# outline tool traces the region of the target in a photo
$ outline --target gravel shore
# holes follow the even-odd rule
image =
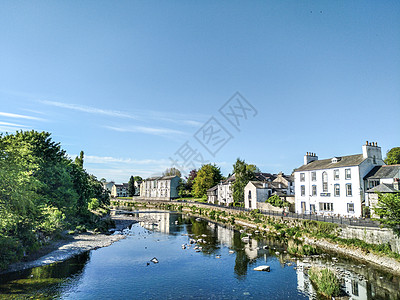
[[[79,234],[69,236],[64,239],[53,242],[39,251],[41,256],[30,261],[24,262],[20,262],[10,265],[6,271],[0,272],[2,274],[38,267],[58,262],[64,261],[75,256],[91,250],[109,246],[113,243],[122,239],[126,238],[126,235],[120,234],[110,235],[94,233],[95,232],[86,232]],[[120,231],[139,221],[132,216],[126,215],[116,215],[112,217],[116,224],[116,230]]]

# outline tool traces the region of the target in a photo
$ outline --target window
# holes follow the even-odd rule
[[[315,172],[311,172],[311,179],[312,181],[316,181],[316,172],[314,171]]]
[[[351,179],[351,169],[345,169],[345,179]]]
[[[335,169],[337,170],[334,170],[334,180],[339,180],[339,169]]]
[[[339,184],[335,184],[334,187],[334,196],[336,196],[336,197],[340,196],[340,186]]]
[[[326,172],[323,172],[322,174],[323,190],[324,193],[328,192],[328,177]]]
[[[370,189],[378,185],[379,185],[379,180],[368,180],[368,189]]]
[[[302,185],[301,188],[301,196],[305,196],[305,185]]]
[[[317,196],[317,186],[316,185],[312,185],[312,196]]]
[[[347,206],[347,212],[350,213],[354,213],[354,203],[348,203]]]
[[[350,184],[346,184],[346,196],[352,196],[352,185]]]
[[[300,181],[303,182],[305,181],[305,173],[300,173]]]
[[[320,211],[333,211],[333,203],[319,203],[320,209]]]
[[[248,198],[250,201],[252,197],[251,196],[251,191],[249,189]]]
[[[315,204],[310,204],[310,209],[311,213],[315,213]]]

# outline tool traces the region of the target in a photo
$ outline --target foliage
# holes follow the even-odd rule
[[[88,204],[88,209],[91,210],[97,210],[95,209],[99,208],[100,204],[97,198],[91,198],[89,203]]]
[[[236,162],[233,166],[233,172],[235,175],[235,181],[233,184],[233,197],[234,203],[237,203],[244,202],[244,189],[247,184],[249,181],[254,179],[255,177],[255,172],[258,168],[254,165],[250,165],[246,164],[244,160],[240,160],[238,157]]]
[[[3,269],[6,261],[10,262],[19,256],[10,256],[6,253],[15,245],[19,245],[18,250],[29,252],[37,249],[45,238],[53,235],[69,224],[80,222],[86,222],[91,220],[91,216],[88,210],[88,202],[90,198],[98,198],[101,203],[108,203],[109,195],[103,190],[102,185],[94,176],[88,174],[83,168],[83,151],[74,162],[69,158],[59,144],[54,142],[50,137],[50,132],[21,131],[14,134],[0,134],[0,239],[11,246],[7,248],[0,247],[0,256],[3,260]]]
[[[84,151],[80,151],[80,155],[76,157],[74,163],[82,168],[83,168],[84,160]]]
[[[395,194],[391,193],[386,193],[384,194],[378,194],[378,205],[374,209],[375,213],[380,216],[381,219],[379,221],[383,224],[385,224],[392,228],[395,232],[400,233],[400,227],[399,229],[400,221],[400,193]]]
[[[387,165],[389,165],[400,164],[400,147],[395,147],[391,149],[390,149],[387,153],[385,160],[384,160]]]
[[[65,215],[57,208],[49,206],[44,206],[41,210],[42,219],[40,223],[38,224],[37,229],[44,233],[48,235],[53,233],[62,229],[64,225]]]
[[[128,195],[129,197],[133,197],[135,194],[135,186],[134,184],[135,180],[133,176],[131,176],[128,182]]]
[[[340,291],[340,283],[337,277],[334,272],[327,268],[322,268],[312,267],[308,273],[311,281],[316,287],[318,292],[326,297],[330,298],[333,296],[338,296]]]
[[[165,176],[175,176],[175,175],[179,177],[181,177],[181,172],[177,169],[174,167],[170,167],[172,168],[167,168],[163,173],[162,175]]]
[[[218,184],[221,179],[222,175],[221,174],[220,168],[215,165],[216,164],[206,164],[201,167],[199,171],[198,171],[193,183],[192,192],[194,196],[200,198],[204,196],[206,196],[206,190]]]
[[[280,208],[289,206],[289,203],[285,201],[283,201],[278,195],[274,195],[270,197],[266,200],[266,203],[270,203],[272,205],[276,207],[280,207]]]
[[[181,198],[182,197],[193,197],[192,192],[194,181],[197,175],[197,171],[198,170],[194,169],[190,171],[189,175],[184,178],[186,179],[181,179],[178,186],[178,192]]]

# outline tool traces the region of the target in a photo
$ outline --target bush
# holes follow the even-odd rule
[[[62,230],[65,224],[64,225],[65,216],[60,210],[55,207],[46,206],[41,209],[44,220],[38,225],[38,229],[44,233],[48,235],[53,234],[54,232]]]
[[[99,208],[100,204],[97,198],[91,198],[89,203],[88,204],[88,209],[91,210],[97,210],[95,209]]]
[[[285,201],[283,201],[278,195],[274,195],[270,197],[266,200],[266,203],[270,203],[272,205],[276,207],[280,207],[281,208],[289,206],[289,203]]]
[[[318,292],[326,297],[338,296],[340,291],[340,285],[339,281],[334,272],[327,268],[322,269],[316,267],[312,267],[309,271],[309,277],[311,281],[315,286]]]
[[[22,258],[23,254],[22,246],[20,242],[16,239],[12,237],[8,237],[2,236],[0,234],[0,270],[2,269],[6,269],[10,263],[16,262]]]

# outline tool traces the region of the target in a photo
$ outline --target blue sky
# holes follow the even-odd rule
[[[361,146],[366,140],[378,142],[383,152],[400,145],[399,123],[400,99],[400,2],[396,1],[295,1],[0,1],[0,132],[32,129],[51,132],[54,140],[60,142],[69,155],[76,156],[83,149],[85,153],[85,169],[99,177],[126,183],[130,175],[152,176],[166,169],[185,143],[205,160],[216,163],[227,176],[237,157],[255,164],[264,172],[290,172],[301,165],[306,151],[315,152],[320,158],[361,153]],[[194,136],[212,116],[232,137],[213,156]],[[240,120],[240,128],[236,128],[218,111],[237,91],[256,109]]]

